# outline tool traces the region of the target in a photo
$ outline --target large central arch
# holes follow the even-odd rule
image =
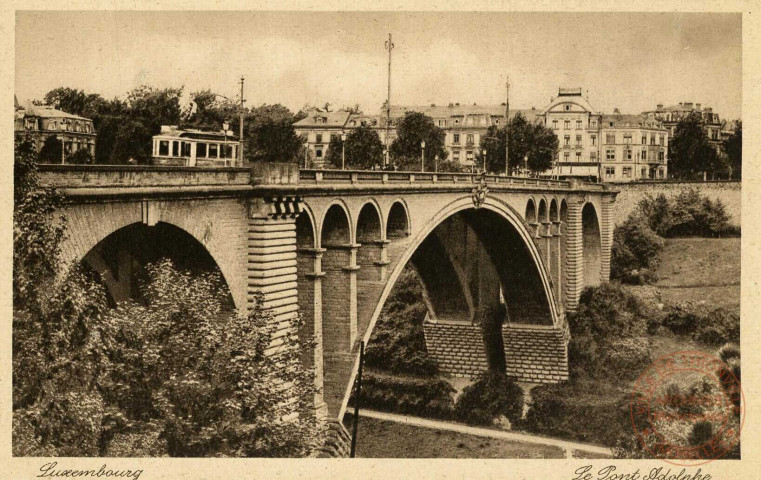
[[[488,196],[486,200],[479,208],[483,211],[489,212],[502,220],[501,225],[502,230],[492,235],[492,240],[486,248],[488,252],[499,264],[501,268],[505,267],[505,252],[500,252],[499,235],[509,232],[517,238],[525,248],[524,252],[530,257],[530,264],[533,268],[542,297],[541,301],[549,316],[549,323],[555,327],[562,327],[562,322],[553,292],[550,277],[541,255],[523,218],[505,202]],[[400,274],[418,249],[437,227],[456,214],[467,211],[478,212],[479,209],[475,209],[470,195],[458,198],[445,206],[416,233],[399,259],[393,259],[395,264],[387,279],[386,283],[363,337],[365,342],[367,342],[383,307]],[[339,413],[339,419],[344,414],[358,366],[358,357],[349,380]],[[503,285],[506,280],[505,275],[500,275]],[[477,230],[485,225],[475,225]]]

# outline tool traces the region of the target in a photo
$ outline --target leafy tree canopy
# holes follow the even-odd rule
[[[711,145],[704,129],[701,115],[694,113],[679,121],[674,131],[674,135],[669,142],[669,173],[676,178],[694,178],[700,176],[705,172],[711,174],[719,173],[723,170],[720,159],[715,148]]]
[[[397,125],[397,136],[390,147],[390,154],[394,162],[403,170],[420,170],[421,156],[422,151],[421,142],[425,140],[425,171],[434,171],[437,155],[440,162],[447,159],[447,153],[444,147],[445,133],[435,125],[432,118],[420,112],[407,112]]]
[[[498,127],[494,125],[489,127],[485,136],[482,136],[477,162],[479,166],[483,164],[483,150],[487,150],[487,171],[494,173],[505,173],[505,148],[507,133],[509,131],[509,161],[508,165],[509,173],[513,174],[524,167],[525,160],[527,157],[528,169],[534,173],[541,173],[551,168],[557,149],[557,138],[553,131],[537,123],[531,123],[519,112],[508,122],[507,129]]]
[[[725,154],[727,155],[732,177],[738,179],[742,178],[742,122],[738,121],[732,134],[724,141],[722,146]]]
[[[382,165],[383,159],[383,146],[377,132],[369,126],[363,125],[350,131],[346,139],[346,143],[345,160],[347,169],[361,169],[368,170]],[[334,168],[341,168],[343,142],[340,136],[336,136],[331,139],[326,157],[326,161]]]

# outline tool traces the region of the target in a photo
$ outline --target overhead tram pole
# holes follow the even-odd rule
[[[505,152],[506,157],[505,164],[505,175],[509,177],[509,128],[508,130],[509,122],[509,91],[510,85],[509,80],[509,76],[507,76],[506,81],[506,99],[505,122],[505,141],[506,139]]]
[[[389,145],[390,123],[390,107],[391,79],[391,65],[392,51],[394,47],[391,34],[389,32],[389,38],[385,43],[385,47],[388,51],[388,70],[387,91],[386,110],[387,116],[385,142],[385,150],[384,167],[389,164]]]
[[[239,166],[244,166],[244,141],[243,136],[244,128],[243,123],[244,125],[244,76],[241,76],[240,81],[241,90],[240,97],[240,119],[239,138],[240,142],[239,149]]]

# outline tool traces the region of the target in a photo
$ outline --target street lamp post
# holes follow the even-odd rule
[[[487,159],[487,149],[483,149],[483,169],[484,173],[486,173]]]
[[[439,158],[438,155],[439,154],[435,155],[435,172],[438,172],[438,162]]]
[[[529,176],[528,171],[528,155],[525,155],[524,158],[524,173],[525,177],[527,177]]]
[[[225,157],[225,165],[226,167],[228,163],[227,146],[227,134],[229,127],[229,123],[226,119],[223,123],[224,136],[223,155],[224,159]]]
[[[424,172],[424,160],[425,144],[425,140],[421,141],[421,172]]]
[[[346,169],[345,168],[345,144],[347,136],[345,132],[341,132],[342,148],[342,170]]]

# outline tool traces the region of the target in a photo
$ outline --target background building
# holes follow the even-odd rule
[[[220,131],[211,131],[195,129],[183,129],[173,126],[162,126],[159,134],[154,136],[152,142],[152,153],[153,163],[159,165],[194,166],[227,166],[236,164],[240,145],[239,139],[230,132]]]
[[[46,141],[52,137],[61,142],[63,149],[63,155],[68,156],[81,149],[86,149],[92,158],[95,158],[96,135],[92,120],[55,109],[51,106],[27,104],[21,107],[14,95],[15,105],[14,130],[16,135],[26,134],[34,141],[37,151],[41,150]]]
[[[644,115],[624,115],[616,113],[612,115],[602,115],[601,119],[602,123],[601,134],[602,143],[601,170],[603,181],[623,182],[646,179],[667,179],[667,165],[668,131],[662,127],[659,121]]]
[[[648,111],[643,113],[645,116],[661,121],[664,127],[668,129],[670,136],[673,137],[676,126],[680,120],[694,113],[698,114],[702,118],[703,124],[703,128],[710,142],[717,150],[720,155],[722,154],[721,145],[721,133],[723,125],[718,114],[713,112],[711,107],[707,107],[703,108],[700,103],[684,102],[679,104],[666,107],[662,104],[658,104],[655,110]]]

